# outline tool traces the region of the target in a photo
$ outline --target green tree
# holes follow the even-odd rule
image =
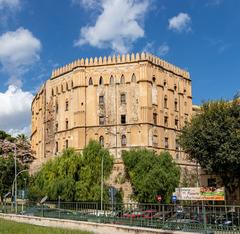
[[[3,201],[3,196],[8,192],[12,192],[12,186],[15,176],[15,168],[14,157],[11,155],[7,156],[9,157],[1,157],[0,155],[0,193],[1,201]],[[28,172],[24,172],[18,176],[17,179],[18,188],[24,188],[24,178],[28,180],[29,177]],[[17,173],[21,171],[22,170],[27,169],[26,165],[23,165],[17,161]]]
[[[76,199],[83,201],[100,201],[101,193],[101,163],[103,158],[103,172],[104,182],[110,175],[112,170],[113,164],[113,158],[110,154],[108,150],[102,147],[98,142],[94,141],[90,141],[87,147],[83,150],[82,159],[82,166],[80,172],[80,176],[81,180],[76,183]],[[105,185],[104,194],[104,200],[107,201],[107,189]]]
[[[173,160],[171,156],[168,152],[163,152],[158,155],[153,151],[145,149],[139,149],[137,150],[123,151],[123,159],[126,171],[129,178],[131,182],[133,189],[133,197],[136,201],[141,202],[155,202],[156,195],[161,195],[163,199],[163,202],[169,202],[172,194],[179,183],[180,179],[180,169]]]
[[[238,99],[235,99],[231,102],[222,101],[208,102],[203,104],[200,114],[196,115],[189,124],[182,129],[179,143],[192,160],[196,160],[201,166],[204,169],[209,173],[219,176],[222,180],[228,194],[233,194],[240,184],[240,107]]]
[[[94,141],[90,141],[86,148],[80,153],[75,152],[74,149],[67,149],[63,151],[62,155],[53,159],[48,161],[34,177],[31,184],[30,195],[31,199],[38,199],[48,194],[49,200],[57,200],[59,195],[63,201],[100,201],[101,193],[101,160],[103,157],[104,167],[104,179],[106,180],[109,176],[111,172],[113,164],[113,158],[106,149],[102,148],[98,142]],[[107,187],[105,185],[104,195],[107,200]]]

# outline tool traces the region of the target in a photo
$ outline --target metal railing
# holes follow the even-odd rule
[[[201,204],[189,205],[185,205],[145,204],[104,204],[101,210],[101,203],[87,202],[59,202],[47,202],[44,204],[39,204],[31,202],[23,203],[18,205],[18,214],[54,218],[74,220],[103,223],[107,223],[140,227],[159,228],[169,230],[178,230],[201,233],[231,233],[235,234],[240,233],[240,206],[205,205]],[[14,213],[13,205],[10,203],[5,203],[0,207],[0,211],[6,213]]]

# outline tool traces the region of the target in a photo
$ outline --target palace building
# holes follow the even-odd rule
[[[157,151],[168,150],[179,165],[192,167],[193,163],[188,161],[184,152],[182,152],[177,142],[177,138],[180,130],[193,114],[192,105],[191,80],[188,72],[173,65],[155,56],[144,53],[131,54],[78,60],[72,63],[53,71],[51,77],[44,84],[36,95],[32,103],[32,131],[31,138],[32,148],[36,155],[37,160],[40,164],[49,158],[53,157],[66,148],[73,147],[80,152],[87,145],[90,139],[96,139],[114,155],[115,163],[114,169],[121,172],[121,151],[142,146]]]

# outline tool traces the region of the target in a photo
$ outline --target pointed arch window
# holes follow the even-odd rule
[[[103,78],[104,77],[100,76],[99,83],[99,85],[103,85]]]
[[[114,78],[111,74],[110,81],[110,85],[114,85]]]
[[[125,84],[125,79],[124,75],[122,75],[120,80],[120,84]]]
[[[104,147],[104,137],[102,136],[99,137],[99,142],[102,147]]]
[[[59,149],[59,146],[57,141],[56,140],[55,147],[55,153],[58,153]]]
[[[166,94],[164,97],[164,108],[168,108],[168,99]]]
[[[178,111],[178,102],[176,98],[174,102],[174,107],[175,111]]]
[[[67,118],[65,121],[65,125],[66,131],[69,127],[69,123]]]
[[[136,77],[134,73],[133,74],[131,79],[132,80],[130,81],[135,83],[136,81]]]
[[[122,135],[121,138],[121,143],[122,147],[125,147],[127,144],[127,140],[126,135]]]
[[[69,147],[69,143],[67,139],[65,142],[65,148],[67,149]]]
[[[92,77],[90,77],[89,80],[89,86],[93,85]]]

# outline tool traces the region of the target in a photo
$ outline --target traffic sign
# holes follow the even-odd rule
[[[174,204],[177,200],[177,196],[176,195],[172,195],[172,201]]]

